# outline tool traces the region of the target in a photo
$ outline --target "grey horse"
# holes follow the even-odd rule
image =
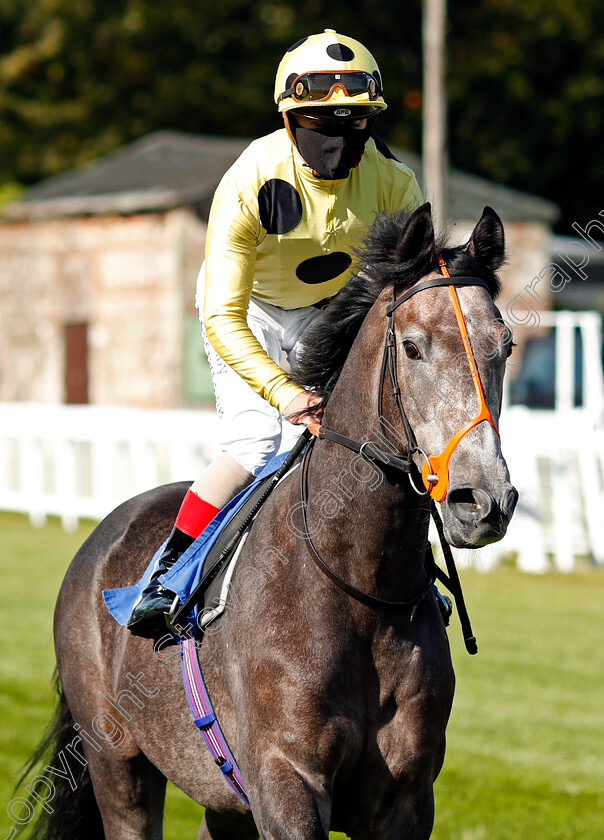
[[[431,499],[415,491],[405,474],[396,473],[329,440],[316,440],[305,466],[307,501],[303,520],[299,467],[283,480],[260,511],[241,554],[232,581],[232,602],[198,647],[198,657],[219,721],[245,780],[251,808],[236,798],[213,762],[191,717],[180,676],[177,645],[133,637],[108,615],[100,591],[134,583],[170,529],[188,484],[167,485],[141,495],[116,508],[95,530],[76,555],[66,575],[56,606],[55,632],[60,702],[54,729],[35,756],[64,771],[65,780],[52,777],[56,794],[34,829],[34,836],[62,840],[159,840],[161,836],[166,778],[206,808],[197,840],[326,840],[331,828],[358,840],[425,840],[431,835],[434,816],[433,784],[444,761],[446,728],[454,694],[454,677],[446,630],[430,586],[431,570],[426,549]],[[324,426],[352,439],[367,441],[386,429],[391,447],[404,457],[408,445],[393,393],[381,374],[389,304],[399,295],[439,274],[429,204],[409,216],[378,217],[358,256],[364,268],[327,309],[321,329],[308,338],[308,353],[296,374],[300,382],[324,395]],[[453,278],[468,275],[483,283],[457,289],[492,423],[480,422],[459,440],[447,463],[447,491],[440,504],[447,540],[454,545],[473,548],[503,537],[516,501],[496,431],[505,363],[512,342],[493,300],[499,289],[496,273],[504,259],[503,227],[495,212],[487,208],[465,246],[439,249]],[[476,370],[468,375],[467,353],[447,288],[434,287],[412,296],[392,314],[397,352],[395,371],[407,420],[422,451],[437,454],[477,412]],[[312,559],[307,536],[331,570],[351,587],[385,601],[413,601],[413,605],[394,608],[363,603],[333,583]],[[424,457],[419,451],[412,457],[420,470]]]

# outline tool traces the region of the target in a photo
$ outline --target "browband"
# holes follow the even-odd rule
[[[396,299],[388,306],[386,311],[387,315],[391,315],[394,310],[417,293],[424,290],[435,287],[442,287],[453,286],[457,287],[474,286],[482,286],[491,294],[488,284],[483,280],[475,277],[457,276],[452,277],[446,277],[436,278],[417,285],[410,289],[400,297]]]

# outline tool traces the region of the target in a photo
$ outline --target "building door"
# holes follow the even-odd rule
[[[88,403],[88,325],[84,323],[65,325],[64,330],[65,360],[64,401],[68,404],[77,404]]]

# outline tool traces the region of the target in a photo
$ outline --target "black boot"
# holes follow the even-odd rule
[[[149,638],[157,638],[167,632],[166,617],[176,596],[157,581],[160,576],[167,572],[193,542],[194,538],[174,527],[170,535],[167,543],[157,562],[156,567],[146,587],[135,605],[127,623],[127,627],[133,635]]]

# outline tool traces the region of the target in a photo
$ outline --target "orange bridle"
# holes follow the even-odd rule
[[[360,454],[365,458],[385,468],[391,468],[408,473],[413,488],[422,495],[429,493],[434,500],[441,501],[446,497],[449,474],[449,462],[452,454],[459,443],[470,431],[484,421],[488,422],[499,437],[499,432],[487,405],[476,359],[472,348],[456,288],[471,286],[483,287],[491,294],[488,284],[484,280],[469,276],[459,276],[451,277],[443,260],[437,252],[442,277],[418,283],[387,306],[388,326],[381,370],[378,400],[378,416],[383,438],[388,439],[383,410],[384,387],[387,373],[392,387],[392,396],[399,413],[408,443],[408,452],[404,455],[383,453],[376,444],[367,440],[362,442],[335,432],[318,423],[308,425],[309,431],[319,439],[335,442]],[[429,455],[419,446],[404,409],[397,373],[396,344],[394,320],[394,311],[417,293],[433,288],[446,286],[448,288],[479,403],[479,410],[475,418],[455,433],[440,455]],[[423,458],[424,462],[421,472],[426,492],[418,490],[411,477],[413,464],[412,456],[418,452]]]
[[[444,499],[447,491],[450,458],[453,452],[463,437],[482,422],[488,422],[499,437],[499,431],[487,405],[476,359],[471,344],[456,288],[448,284],[448,288],[469,366],[479,403],[479,410],[475,418],[455,433],[440,455],[429,454],[422,468],[422,478],[425,486],[432,497],[439,502]],[[451,278],[443,258],[438,255],[441,272],[445,278]]]
[[[382,379],[387,368],[393,389],[392,393],[401,418],[409,446],[409,458],[417,452],[425,459],[421,470],[423,483],[431,497],[437,501],[442,501],[446,496],[449,474],[449,462],[453,452],[461,440],[474,428],[484,421],[488,422],[499,436],[498,429],[487,405],[476,359],[474,354],[457,292],[457,287],[474,286],[482,286],[490,292],[485,281],[475,277],[451,277],[443,259],[437,252],[442,278],[425,281],[413,287],[390,304],[386,311],[389,320],[389,324],[384,357]],[[449,291],[466,356],[479,402],[479,410],[475,418],[454,434],[442,453],[429,455],[418,445],[412,429],[406,416],[397,379],[396,360],[396,347],[393,314],[398,307],[419,292],[432,288],[446,286]]]

